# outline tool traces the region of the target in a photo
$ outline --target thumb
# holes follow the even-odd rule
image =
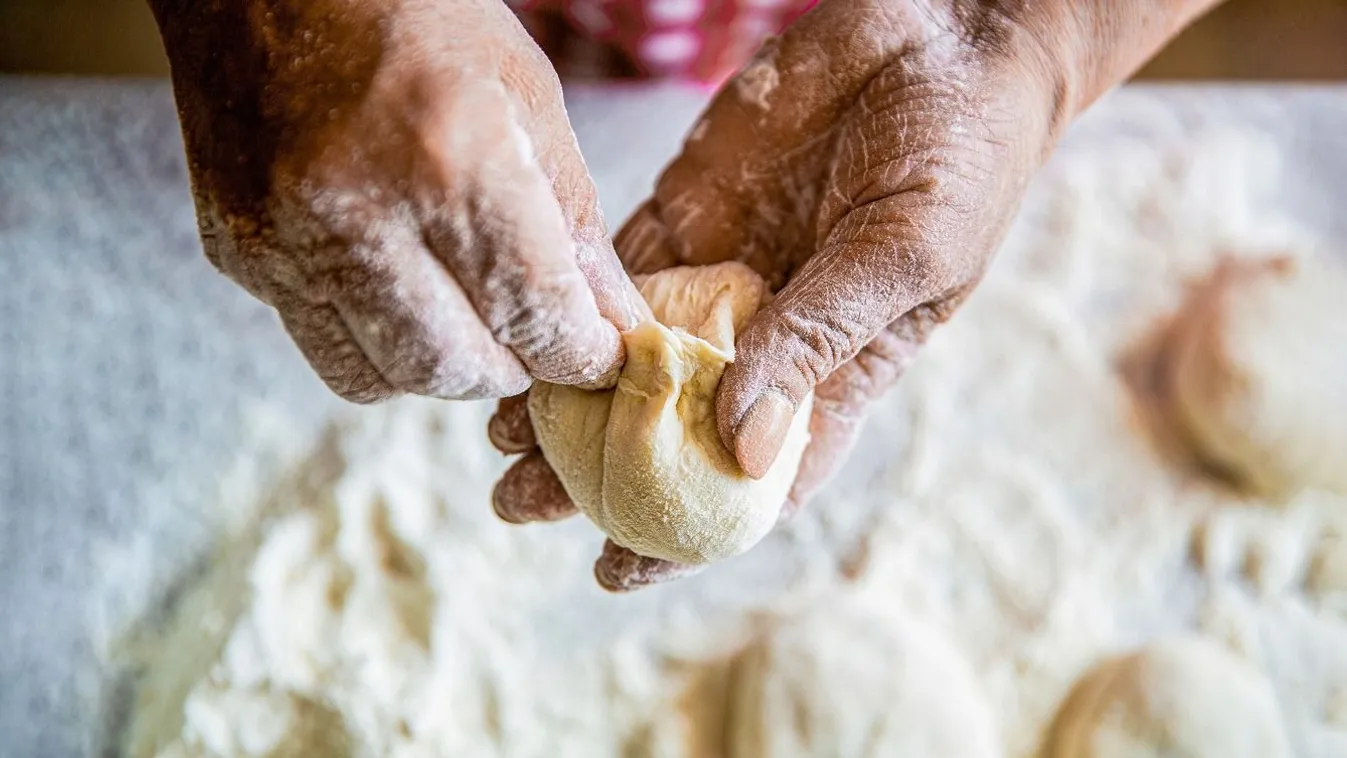
[[[866,241],[863,226],[857,235],[845,235],[846,221],[838,228],[845,238],[813,256],[773,302],[753,317],[737,338],[735,359],[726,370],[717,393],[717,422],[722,439],[746,473],[755,478],[764,476],[776,458],[795,413],[806,396],[902,316],[928,311],[923,305],[945,301],[957,278],[932,261],[933,256],[892,249],[898,244],[892,240]]]

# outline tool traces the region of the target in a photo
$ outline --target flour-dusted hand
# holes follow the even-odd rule
[[[679,263],[743,260],[781,288],[777,298],[746,326],[719,391],[718,421],[722,437],[748,474],[758,477],[770,467],[801,398],[816,392],[811,432],[815,440],[790,499],[797,508],[833,473],[850,448],[868,406],[896,380],[935,327],[950,317],[978,283],[1017,209],[1029,180],[1074,115],[1146,57],[1203,2],[1015,2],[976,0],[924,3],[881,0],[826,0],[760,53],[714,101],[646,205],[619,235],[618,248],[628,267],[637,273]]]
[[[500,0],[153,0],[170,59],[206,253],[221,271],[275,309],[305,356],[333,391],[362,403],[406,392],[449,398],[501,397],[521,393],[536,378],[577,385],[609,380],[622,360],[619,332],[635,323],[639,299],[613,253],[591,182],[569,126],[555,73]]]
[[[616,237],[619,256],[634,275],[679,265],[738,260],[756,269],[780,293],[739,334],[734,362],[724,374],[716,403],[720,435],[747,475],[760,476],[772,465],[800,402],[813,390],[811,440],[784,512],[795,511],[834,473],[851,448],[870,404],[894,383],[934,328],[948,318],[977,285],[1016,210],[1029,180],[1071,119],[1106,89],[1122,79],[1213,0],[1124,0],[1021,2],[1010,0],[825,0],[762,50],[715,98],[646,203]],[[515,521],[559,517],[568,511],[554,475],[534,451],[508,472],[497,491],[496,510]],[[687,573],[687,567],[634,556],[610,543],[595,572],[609,589],[629,589]],[[527,447],[501,430],[526,426],[518,403],[504,407],[492,425],[502,450]]]

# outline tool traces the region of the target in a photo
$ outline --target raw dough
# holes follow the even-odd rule
[[[1177,414],[1203,456],[1252,488],[1270,494],[1288,494],[1307,486],[1347,491],[1347,275],[1328,264],[1283,258],[1271,260],[1223,263],[1180,318],[1173,345],[1172,386]]]
[[[617,543],[643,555],[689,564],[703,564],[741,553],[760,541],[773,528],[794,478],[808,438],[811,397],[799,409],[776,463],[761,481],[746,476],[721,440],[716,424],[715,397],[725,366],[733,360],[735,334],[761,306],[769,293],[763,279],[742,263],[724,263],[711,266],[673,268],[637,281],[658,323],[648,321],[623,335],[628,356],[615,390],[597,392],[540,383],[530,393],[529,410],[541,449],[578,508]]]
[[[853,602],[823,603],[805,615],[785,621],[750,648],[739,662],[733,687],[729,741],[731,758],[785,758],[825,756],[839,758],[982,758],[1000,755],[999,740],[990,710],[965,660],[933,630],[906,619],[893,617]]]
[[[1258,671],[1217,644],[1196,637],[1181,637],[1159,642],[1133,654],[1109,660],[1096,667],[1077,684],[1057,718],[1045,756],[1049,758],[1287,758],[1291,753],[1273,689]]]

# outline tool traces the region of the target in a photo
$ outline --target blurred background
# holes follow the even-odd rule
[[[1140,79],[1174,79],[1319,80],[1347,78],[1347,0],[1231,0],[1190,29],[1139,74]],[[168,72],[155,27],[144,0],[0,0],[0,72],[50,73],[94,75],[160,76]]]

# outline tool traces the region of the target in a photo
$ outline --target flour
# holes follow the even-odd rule
[[[309,460],[280,484],[180,610],[148,662],[128,751],[133,758],[199,756],[686,756],[731,758],[733,664],[753,641],[844,591],[844,585],[936,636],[962,662],[987,712],[995,748],[1008,758],[1035,756],[1070,690],[1101,661],[1174,635],[1198,635],[1237,654],[1272,689],[1293,757],[1347,756],[1347,612],[1343,603],[1344,497],[1312,490],[1275,506],[1234,492],[1164,446],[1145,387],[1124,369],[1186,297],[1185,282],[1207,276],[1220,254],[1255,256],[1313,245],[1278,209],[1276,151],[1258,134],[1215,131],[1158,144],[1116,139],[1047,170],[979,292],[933,339],[895,391],[880,403],[847,470],[793,522],[748,552],[677,583],[615,598],[594,586],[589,569],[601,537],[584,521],[519,527],[502,524],[491,514],[490,486],[505,464],[485,443],[486,406],[410,400],[350,412]],[[900,698],[888,703],[898,724],[912,715]]]
[[[750,64],[736,77],[734,85],[738,95],[742,101],[764,111],[769,107],[769,99],[780,82],[780,74],[776,66],[776,49],[774,44],[769,41]]]

